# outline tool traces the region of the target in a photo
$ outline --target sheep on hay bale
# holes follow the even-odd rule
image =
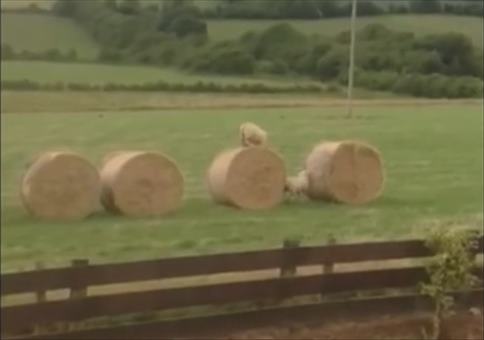
[[[21,199],[24,206],[29,213],[38,218],[52,220],[80,220],[92,214],[98,206],[100,193],[100,179],[97,169],[88,161],[74,152],[62,151],[50,151],[42,154],[30,165],[22,180],[21,191]]]
[[[267,132],[255,124],[250,122],[245,122],[240,125],[239,130],[240,137],[241,141],[241,146],[245,147],[256,146],[267,146]]]
[[[373,147],[363,142],[351,141],[342,141],[338,142],[323,142],[314,147],[306,160],[306,169],[308,177],[308,196],[312,199],[333,201],[341,203],[354,204],[364,204],[376,199],[380,196],[383,190],[384,180],[384,172],[382,160],[379,152]]]
[[[247,148],[239,147],[239,148],[228,150],[216,156],[208,170],[207,177],[207,185],[210,193],[215,202],[229,205],[243,209],[251,209],[256,210],[273,208],[283,201],[286,174],[284,162],[280,156],[275,152],[267,148],[259,147],[253,147]]]
[[[101,201],[106,210],[115,213],[133,217],[161,216],[176,210],[181,206],[182,202],[184,186],[184,179],[176,164],[169,158],[157,152],[134,151],[113,152],[104,158],[104,163],[101,170],[101,178],[102,188]]]
[[[306,170],[301,170],[297,176],[291,176],[286,178],[285,189],[286,193],[293,197],[297,197],[301,198],[307,195],[308,187],[309,183],[308,182],[308,178]]]

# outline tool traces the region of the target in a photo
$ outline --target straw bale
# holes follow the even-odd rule
[[[323,142],[314,147],[306,160],[306,169],[308,176],[308,196],[312,199],[333,201],[350,204],[362,204],[367,203],[379,197],[383,191],[384,179],[384,172],[382,160],[379,152],[373,147],[363,142],[351,141],[341,141],[339,142]]]
[[[161,153],[140,151],[126,151],[113,153],[104,158],[104,163],[101,170],[102,193],[101,200],[105,209],[111,212],[133,217],[161,216],[176,210],[181,206],[183,197],[184,179],[176,164],[170,159]]]
[[[255,147],[245,148],[241,147],[223,152],[216,157],[209,168],[207,176],[207,182],[209,191],[215,202],[229,205],[244,209],[268,209],[276,206],[283,200],[286,173],[284,163],[281,157],[275,152],[269,149],[261,147]]]
[[[41,154],[29,167],[22,180],[21,197],[24,207],[35,217],[52,220],[79,220],[88,216],[95,211],[99,203],[100,187],[99,175],[95,167],[82,157],[74,152],[51,151]]]

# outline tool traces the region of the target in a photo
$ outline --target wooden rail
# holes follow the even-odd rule
[[[260,251],[190,257],[170,258],[142,262],[86,266],[54,269],[6,274],[2,275],[2,284],[1,291],[2,295],[40,290],[47,290],[67,288],[71,287],[73,283],[86,286],[169,278],[203,275],[230,272],[242,272],[285,267],[289,258],[294,266],[315,265],[328,262],[337,263],[363,262],[365,261],[423,257],[431,255],[422,241],[414,240],[412,241],[378,242],[373,243],[340,245],[317,247],[306,247],[266,250]],[[480,241],[482,249],[482,237]]]
[[[318,275],[302,276],[282,276],[268,279],[214,284],[194,287],[172,288],[97,296],[87,296],[87,287],[98,285],[233,272],[245,272],[266,269],[294,269],[299,266],[333,264],[396,259],[420,258],[432,255],[421,240],[379,242],[360,244],[330,245],[319,247],[298,247],[239,253],[165,259],[132,263],[93,265],[78,260],[73,262],[73,267],[54,269],[42,269],[29,272],[4,274],[1,278],[3,295],[31,292],[45,296],[44,291],[66,288],[71,289],[71,298],[67,300],[49,301],[43,298],[36,303],[2,307],[1,319],[2,333],[15,334],[39,325],[61,322],[82,321],[90,318],[119,315],[195,306],[218,305],[248,301],[273,300],[277,301],[298,296],[325,294],[360,290],[413,287],[427,278],[423,267],[399,268],[338,273],[330,270]],[[480,236],[476,253],[482,253],[484,238]],[[476,271],[482,278],[482,267]]]

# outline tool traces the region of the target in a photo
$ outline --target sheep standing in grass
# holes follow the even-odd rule
[[[267,143],[267,132],[255,124],[250,122],[247,122],[240,125],[240,130],[239,128],[241,141],[242,146],[246,147],[255,146],[265,146]]]
[[[286,193],[296,197],[301,197],[306,195],[308,188],[308,179],[307,175],[306,170],[303,170],[299,172],[297,176],[288,177],[286,180],[285,189]]]

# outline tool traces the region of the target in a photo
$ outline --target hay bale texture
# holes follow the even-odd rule
[[[261,147],[253,147],[245,148],[241,147],[223,152],[216,157],[209,168],[207,176],[207,182],[209,191],[215,202],[229,205],[244,209],[268,209],[277,206],[283,199],[286,174],[283,160],[278,154],[269,149]]]
[[[324,142],[314,147],[306,160],[306,170],[308,178],[308,189],[307,193],[310,198],[316,200],[325,200],[351,204],[362,204],[367,203],[379,197],[383,190],[384,178],[384,173],[382,161],[379,152],[373,147],[365,143],[353,141],[342,141],[340,142]]]
[[[77,220],[87,217],[95,211],[99,204],[100,186],[99,175],[96,168],[85,159],[76,153],[68,152],[53,151],[42,154],[31,164],[22,180],[21,197],[24,207],[35,217],[52,220]]]
[[[170,159],[162,154],[155,152],[134,151],[113,152],[104,158],[101,173],[102,190],[101,201],[106,210],[123,215],[135,217],[160,216],[177,210],[182,204],[184,185],[184,179],[176,164]]]

